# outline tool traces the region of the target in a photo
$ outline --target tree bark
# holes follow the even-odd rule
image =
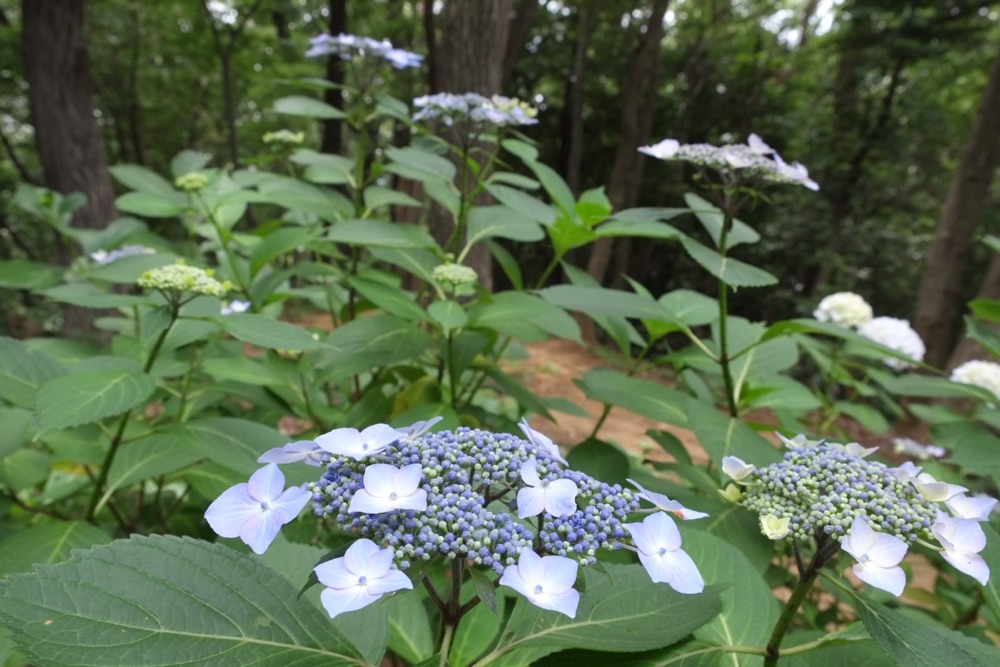
[[[574,51],[573,67],[566,83],[565,101],[563,117],[565,146],[563,150],[566,181],[575,196],[580,194],[580,174],[582,163],[584,132],[583,107],[584,83],[586,75],[587,55],[590,40],[592,11],[585,7],[579,7],[577,14],[577,27],[578,33]]]
[[[46,186],[63,194],[79,191],[87,195],[87,202],[74,215],[74,226],[101,229],[117,216],[112,185],[108,174],[106,154],[92,104],[92,85],[84,34],[84,0],[22,0],[24,70],[29,84],[28,96],[32,121]]]
[[[489,96],[500,93],[502,89],[504,55],[507,51],[512,5],[512,0],[480,0],[474,3],[463,0],[447,0],[440,18],[442,38],[436,42],[434,80],[441,92],[465,93],[472,92]],[[478,273],[481,287],[492,290],[492,257],[485,245],[479,244],[469,254],[466,263]],[[431,220],[432,230],[437,238],[447,237],[450,233],[442,216],[434,215]]]
[[[637,148],[648,139],[657,82],[656,72],[661,40],[664,34],[664,18],[670,0],[654,0],[645,33],[640,35],[621,94],[622,104],[620,119],[619,143],[609,179],[607,194],[616,211],[630,206],[635,200],[643,166]],[[613,247],[611,238],[599,239],[593,244],[587,270],[597,281],[603,283],[611,262]]]
[[[344,106],[343,97],[340,87],[344,81],[343,61],[339,56],[331,55],[327,59],[326,79],[337,86],[324,91],[324,101],[334,107],[343,110]],[[323,121],[323,131],[321,145],[321,151],[325,153],[338,154],[342,152],[343,123],[342,119],[328,119]],[[329,13],[328,23],[330,35],[336,35],[347,32],[348,19],[347,12],[347,0],[329,0],[328,8]]]
[[[523,51],[528,37],[536,21],[541,6],[537,0],[518,0],[510,20],[509,33],[505,50],[502,74],[501,89],[505,90],[509,89],[513,76],[514,68],[518,59]],[[579,11],[586,11],[584,8]]]
[[[1000,51],[991,68],[988,82],[958,167],[953,177],[941,215],[936,226],[928,259],[921,279],[916,307],[915,327],[927,346],[926,362],[939,367],[945,364],[952,350],[956,334],[956,321],[963,299],[961,276],[971,254],[973,237],[1000,157]]]

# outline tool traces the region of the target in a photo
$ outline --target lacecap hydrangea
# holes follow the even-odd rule
[[[986,520],[996,501],[990,498],[968,496],[964,487],[939,481],[909,462],[895,468],[866,457],[876,450],[858,445],[808,440],[802,436],[784,440],[788,450],[781,461],[759,468],[734,457],[724,457],[723,470],[738,486],[731,485],[723,496],[758,514],[762,532],[772,540],[789,539],[798,544],[812,542],[819,549],[828,549],[830,557],[840,548],[858,560],[852,569],[861,580],[899,596],[902,592],[906,577],[898,566],[910,545],[918,543],[938,551],[957,569],[985,584],[990,572],[979,553],[985,546],[985,536],[978,522]]]
[[[672,517],[690,519],[705,516],[637,485],[635,490],[603,482],[568,468],[555,443],[522,421],[523,437],[466,428],[430,433],[437,419],[399,429],[380,423],[364,429],[340,428],[309,441],[300,441],[267,451],[259,460],[267,465],[250,482],[226,491],[205,513],[212,528],[223,537],[239,537],[260,554],[277,535],[278,530],[310,502],[315,516],[333,521],[358,539],[344,557],[316,567],[317,578],[328,588],[321,597],[331,616],[362,607],[389,592],[411,587],[409,578],[388,571],[404,572],[431,559],[460,561],[469,567],[482,567],[499,575],[498,583],[520,592],[534,605],[574,616],[579,593],[571,588],[579,566],[595,564],[599,550],[626,548],[635,552],[654,582],[663,582],[683,593],[699,593],[705,586],[697,567],[681,548],[681,536]],[[307,463],[323,470],[317,481],[284,491],[277,464]],[[537,579],[542,571],[566,585],[553,588]],[[649,514],[642,522],[628,522],[629,515],[639,511]],[[373,576],[384,582],[369,588]],[[641,499],[654,506],[642,509]]]

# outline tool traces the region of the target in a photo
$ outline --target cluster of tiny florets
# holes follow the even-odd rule
[[[159,290],[166,292],[184,292],[219,297],[224,296],[232,287],[228,281],[221,282],[214,278],[211,271],[179,263],[146,271],[137,282],[140,287]]]
[[[460,286],[474,284],[478,281],[478,276],[475,270],[470,267],[461,264],[451,263],[447,263],[436,266],[432,271],[432,276],[433,280],[439,283],[455,286]]]
[[[991,392],[1000,399],[1000,365],[993,361],[971,360],[960,365],[953,370],[949,380],[953,382],[981,387]]]
[[[468,122],[499,127],[537,124],[537,109],[517,99],[496,95],[488,97],[474,93],[455,94],[451,93],[440,93],[414,98],[414,105],[420,109],[413,117],[414,121],[438,120],[447,126]]]
[[[909,321],[904,319],[882,316],[873,319],[865,323],[858,328],[858,333],[875,342],[898,352],[916,362],[922,361],[926,352],[926,347],[920,336],[912,327]],[[898,370],[903,370],[915,365],[902,359],[888,357],[883,361],[889,367]]]
[[[262,139],[264,143],[269,144],[273,143],[278,144],[296,145],[304,143],[305,137],[305,132],[293,132],[287,129],[281,129],[273,132],[267,132],[263,135]]]
[[[401,69],[420,66],[424,56],[400,48],[396,48],[387,40],[377,40],[372,38],[341,33],[335,36],[327,34],[322,34],[310,39],[310,49],[304,54],[308,57],[315,57],[335,55],[346,61],[370,59],[383,60],[389,63],[397,69]]]
[[[195,171],[189,172],[177,177],[174,182],[175,187],[186,192],[197,192],[208,186],[209,178],[205,173]]]
[[[561,469],[551,454],[516,436],[463,428],[415,437],[411,442],[399,441],[362,462],[346,457],[331,458],[320,481],[309,484],[316,516],[333,518],[346,530],[356,532],[384,546],[392,547],[400,570],[438,555],[466,559],[502,574],[507,566],[515,564],[522,549],[533,546],[538,519],[518,520],[514,498],[523,485],[521,467],[531,458],[536,459],[538,476],[544,481],[569,478],[578,485],[578,511],[560,518],[542,514],[539,538],[546,553],[571,557],[585,564],[595,563],[594,552],[599,548],[615,548],[617,538],[628,538],[621,524],[630,512],[639,508],[638,501],[630,491],[600,482],[580,472]],[[349,513],[351,497],[362,487],[366,463],[389,463],[399,467],[420,463],[424,474],[420,487],[428,493],[426,511],[400,510],[377,514]]]
[[[829,322],[846,327],[860,327],[873,319],[873,309],[864,298],[854,292],[838,292],[824,297],[819,303],[813,314],[814,319],[824,322]]]
[[[870,461],[850,453],[840,445],[823,443],[789,450],[781,461],[753,471],[742,481],[746,485],[740,504],[761,515],[789,519],[789,537],[805,540],[820,533],[839,539],[845,535],[856,517],[864,517],[876,531],[896,536],[909,543],[920,537],[927,538],[938,513],[936,504],[923,498],[916,489],[893,473],[891,468],[876,461]]]

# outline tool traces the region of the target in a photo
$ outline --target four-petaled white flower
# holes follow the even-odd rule
[[[442,416],[437,416],[427,420],[418,421],[406,427],[396,429],[404,434],[400,439],[401,441],[408,442],[412,441],[416,438],[426,433],[445,418]]]
[[[253,474],[247,483],[240,483],[222,493],[206,510],[205,517],[212,529],[220,536],[229,538],[238,537],[257,554],[263,554],[277,535],[281,526],[293,520],[308,502],[312,495],[309,491],[298,487],[284,489],[285,478],[275,463],[271,463]]]
[[[775,432],[775,434],[783,443],[786,448],[793,449],[798,449],[817,446],[825,442],[822,440],[808,440],[804,434],[800,434],[791,439],[786,437],[782,433]]]
[[[931,501],[945,501],[958,494],[969,490],[966,487],[940,482],[928,473],[920,473],[916,478],[911,481],[924,498]]]
[[[700,512],[688,509],[679,502],[671,499],[665,495],[649,491],[632,479],[628,479],[628,481],[639,490],[638,497],[646,500],[651,503],[657,508],[672,514],[684,520],[689,520],[703,518],[709,516],[707,513]]]
[[[903,592],[906,583],[904,571],[898,565],[906,553],[908,546],[900,537],[874,531],[863,517],[858,516],[852,523],[849,534],[840,540],[842,549],[858,561],[852,568],[855,575],[863,581],[875,587],[888,592],[898,597]]]
[[[623,524],[624,528],[629,531],[641,562],[653,581],[657,583],[666,583],[678,592],[688,594],[700,593],[704,588],[704,581],[692,559],[681,548],[682,539],[674,521],[666,513],[658,512],[645,518],[642,523],[631,523]]]
[[[844,444],[837,444],[838,448],[840,448],[850,455],[860,458],[864,458],[877,451],[879,447],[866,448],[856,442]]]
[[[499,584],[512,588],[523,595],[533,604],[543,609],[555,611],[574,619],[579,601],[579,592],[572,587],[576,579],[578,567],[577,562],[569,558],[552,555],[541,557],[529,548],[525,547],[520,552],[517,565],[507,566],[499,580]]]
[[[773,514],[761,515],[759,519],[762,532],[768,539],[775,540],[781,539],[787,536],[790,531],[790,517],[786,517],[780,518]]]
[[[359,512],[369,514],[379,514],[399,509],[421,511],[427,509],[427,491],[418,487],[424,472],[419,462],[399,468],[386,464],[373,464],[366,467],[363,476],[363,487],[355,492],[347,510],[352,513]]]
[[[321,602],[331,618],[345,612],[360,609],[376,601],[385,594],[402,589],[413,589],[412,581],[402,572],[392,568],[393,552],[391,548],[380,549],[373,541],[364,538],[356,541],[348,548],[344,556],[318,565],[314,569],[318,579],[327,588],[321,592]]]
[[[752,473],[755,469],[754,464],[748,464],[737,457],[733,456],[725,456],[722,460],[722,466],[723,472],[735,481],[740,481]]]
[[[998,500],[987,496],[968,496],[964,493],[960,493],[946,500],[945,503],[956,518],[969,519],[980,521],[987,521]]]
[[[313,466],[320,466],[323,462],[323,457],[326,453],[317,442],[310,440],[302,440],[287,444],[281,447],[268,450],[257,459],[259,463],[288,463],[300,461]]]
[[[569,479],[543,480],[538,477],[536,460],[532,458],[523,464],[520,471],[521,478],[528,485],[518,491],[516,499],[519,518],[526,518],[538,515],[543,511],[556,517],[572,514],[577,509],[575,500],[578,490],[576,483]]]
[[[376,424],[366,428],[362,431],[352,428],[339,428],[317,437],[316,441],[322,449],[330,453],[349,457],[358,460],[379,452],[389,445],[405,436],[404,432],[393,428],[385,424]]]
[[[943,548],[942,556],[955,568],[977,580],[982,586],[987,583],[990,573],[988,565],[979,554],[986,546],[986,538],[981,526],[977,520],[951,517],[941,514],[932,526],[932,532],[941,544]]]
[[[533,429],[528,423],[527,418],[522,418],[522,421],[518,424],[528,441],[534,445],[539,449],[549,454],[558,461],[563,464],[567,464],[567,462],[560,453],[557,445],[549,438],[543,434]]]

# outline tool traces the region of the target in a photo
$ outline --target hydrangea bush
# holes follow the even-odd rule
[[[693,166],[703,189],[678,207],[614,210],[600,187],[575,195],[528,138],[539,112],[518,99],[467,93],[393,99],[394,78],[423,65],[421,56],[369,37],[323,35],[313,40],[308,55],[343,59],[345,110],[305,94],[282,97],[272,108],[289,126],[269,133],[255,169],[216,168],[206,154],[186,150],[173,159],[167,178],[135,164],[111,168],[125,192],[115,203],[125,216],[99,231],[74,229],[68,222],[81,199],[22,186],[14,203],[72,242],[80,253],[68,268],[22,262],[0,277],[48,302],[98,309],[108,344],[0,338],[0,483],[4,492],[1,622],[9,633],[0,653],[18,648],[32,664],[355,665],[705,664],[995,663],[1000,600],[988,571],[996,567],[997,536],[990,524],[1000,462],[992,366],[969,364],[948,376],[922,364],[923,347],[906,321],[878,316],[859,294],[835,293],[818,303],[813,316],[765,324],[729,314],[737,290],[765,288],[780,278],[739,258],[760,237],[739,213],[774,187],[795,186],[807,198],[821,186],[757,135],[717,145],[666,140],[639,150],[649,157]],[[575,384],[602,409],[590,435],[563,449],[527,423],[582,408],[530,392],[509,367],[528,344],[554,336],[581,343],[580,315],[593,321],[620,355],[620,365],[580,373]],[[657,296],[635,282],[624,290],[601,287],[566,259],[595,241],[628,237],[679,245],[716,283],[711,296],[682,288]],[[916,417],[930,426],[927,444],[897,437],[893,454],[821,440],[858,423],[877,435]],[[615,406],[658,422],[647,443],[610,443],[601,427]],[[1000,306],[974,301],[968,330],[990,356],[1000,356],[1000,343],[984,323],[1000,321]],[[313,120],[343,118],[349,155],[313,151]],[[469,257],[487,251],[512,288],[488,291]],[[538,243],[548,263],[527,274],[505,242]],[[797,436],[780,451],[756,420],[763,413]],[[930,582],[906,575],[918,555],[932,566]],[[676,436],[687,428],[707,455],[703,463]],[[431,215],[446,226],[443,242],[428,232]],[[411,135],[406,147],[387,139]]]

